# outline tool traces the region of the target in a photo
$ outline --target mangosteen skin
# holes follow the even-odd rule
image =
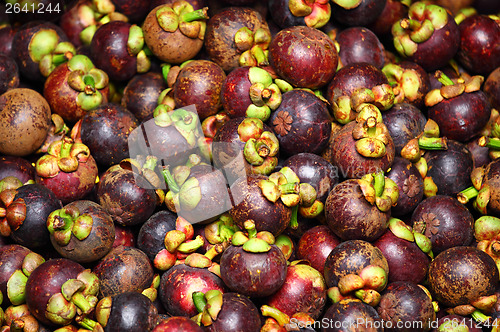
[[[175,316],[173,317],[169,317],[161,320],[159,324],[155,326],[152,332],[204,332],[205,329],[196,324],[194,321],[187,317],[179,316]]]
[[[0,153],[3,154],[17,156],[28,156],[37,150],[43,143],[49,131],[51,120],[51,113],[50,106],[42,95],[34,90],[26,88],[16,88],[6,92],[0,96]]]
[[[46,221],[50,213],[58,209],[62,208],[62,202],[56,197],[54,193],[42,185],[38,184],[28,184],[17,189],[14,199],[23,199],[26,206],[26,218],[18,229],[12,232],[10,236],[16,243],[27,247],[33,250],[42,248],[50,244],[50,235],[46,226]]]
[[[139,121],[143,121],[153,115],[154,110],[158,104],[158,99],[162,91],[166,89],[167,85],[164,80],[161,74],[156,72],[148,72],[148,73],[136,75],[130,79],[124,89],[121,101],[121,106],[125,108],[133,114]]]
[[[407,332],[428,331],[431,327],[431,323],[435,320],[436,316],[431,299],[421,287],[412,282],[399,281],[388,284],[382,295],[377,310],[381,319],[388,323],[385,331],[402,331]],[[401,327],[399,322],[404,322]],[[410,323],[408,328],[407,323]]]
[[[405,281],[417,283],[421,283],[427,275],[431,258],[420,249],[415,242],[411,242],[397,237],[388,229],[373,245],[380,249],[387,261],[390,272],[388,278],[388,282]]]
[[[82,119],[80,132],[82,141],[90,150],[93,157],[100,166],[109,167],[118,163],[129,156],[129,151],[128,138],[131,132],[138,127],[139,123],[135,116],[128,110],[118,105],[111,103],[107,103],[96,108],[86,113]]]
[[[303,88],[316,89],[320,88],[328,84],[335,75],[339,59],[337,51],[333,42],[325,33],[320,30],[306,26],[293,26],[282,30],[273,38],[269,47],[269,62],[278,75],[295,87]]]
[[[326,223],[331,230],[340,238],[344,240],[358,240],[373,241],[380,237],[388,227],[388,223],[390,216],[390,210],[383,212],[379,210],[377,206],[369,203],[365,198],[357,179],[350,179],[336,185],[330,192],[325,204],[325,213]]]
[[[158,316],[156,308],[148,297],[138,292],[125,292],[112,297],[111,309],[109,318],[104,329],[105,332],[125,331],[151,331],[156,325]]]
[[[0,52],[0,94],[4,94],[7,90],[18,87],[20,82],[18,66],[13,58],[7,55]]]
[[[259,311],[253,302],[245,296],[234,292],[223,293],[223,299],[222,308],[219,312],[215,321],[210,325],[206,327],[208,332],[260,332],[261,320]]]
[[[287,271],[287,267],[286,260],[281,250],[275,245],[271,245],[271,249],[267,252],[263,253],[254,253],[245,251],[241,246],[236,246],[230,245],[224,252],[221,257],[220,266],[221,275],[222,279],[229,289],[233,291],[252,298],[266,297],[276,292],[285,282]]]
[[[492,107],[497,109],[500,108],[500,67],[491,72],[487,77],[485,81],[483,86],[483,90],[486,94],[490,102]]]
[[[395,147],[396,155],[400,156],[402,148],[412,139],[416,137],[423,132],[427,120],[424,114],[414,105],[406,103],[398,103],[388,110],[382,113],[383,122],[386,126],[392,138]]]
[[[415,208],[422,200],[424,195],[424,189],[423,180],[417,168],[409,161],[400,157],[395,157],[394,161],[390,169],[387,173],[387,177],[395,182],[398,187],[399,193],[399,197],[396,206],[391,207],[391,215],[397,217],[406,215],[413,212]]]
[[[6,177],[13,176],[20,180],[23,184],[30,180],[34,180],[35,176],[35,169],[33,165],[26,159],[21,157],[5,155],[0,157],[0,181]]]
[[[321,321],[327,321],[329,326],[323,326],[320,331],[325,332],[352,331],[348,329],[338,329],[334,326],[353,326],[362,331],[383,332],[383,325],[378,313],[372,306],[368,305],[357,299],[351,299],[343,299],[329,307],[326,311]],[[361,325],[364,323],[365,328]]]
[[[499,273],[494,260],[489,255],[474,247],[459,246],[448,249],[437,255],[430,265],[429,272],[429,279],[430,291],[433,293],[433,297],[443,305],[451,307],[468,304],[482,296],[492,295],[498,286],[499,278]]]
[[[280,150],[289,155],[308,152],[318,154],[322,152],[326,147],[330,138],[331,132],[331,116],[325,103],[312,93],[304,90],[292,90],[282,94],[282,101],[280,105],[271,115],[268,121],[279,141]]]
[[[8,282],[10,278],[16,270],[22,270],[23,261],[26,256],[33,251],[23,246],[16,244],[10,244],[0,247],[0,292],[3,297],[2,307],[6,307],[11,304],[11,303],[7,294],[7,288]]]
[[[432,178],[438,189],[437,195],[447,195],[452,196],[473,185],[469,176],[473,168],[473,160],[472,155],[465,145],[459,142],[452,140],[448,140],[448,146],[447,150],[442,150],[426,151],[423,156],[427,163],[428,167],[427,176]]]
[[[288,227],[291,216],[291,208],[287,207],[279,199],[274,203],[270,201],[263,195],[261,190],[258,185],[259,181],[267,179],[267,176],[251,174],[246,177],[241,177],[232,184],[230,190],[234,202],[233,206],[229,211],[234,223],[243,229],[245,221],[252,220],[255,222],[255,229],[258,231],[268,231],[277,236],[283,232]]]
[[[384,269],[387,274],[389,273],[389,267],[386,259],[378,248],[368,242],[360,240],[348,240],[335,247],[330,253],[325,262],[324,275],[328,287],[337,287],[340,278],[348,274],[357,274],[364,268],[370,265],[378,266]]]
[[[449,248],[457,246],[467,246],[471,244],[474,239],[474,218],[469,210],[454,197],[442,195],[436,195],[425,199],[416,207],[411,217],[411,223],[415,231],[422,233],[431,240],[433,253],[437,254]]]
[[[296,250],[297,258],[305,260],[309,262],[311,266],[323,274],[324,272],[325,261],[332,250],[341,243],[341,240],[332,232],[328,226],[324,225],[317,225],[304,232],[300,238]]]
[[[340,60],[344,66],[354,63],[364,62],[369,63],[380,69],[382,68],[385,62],[385,52],[384,47],[374,32],[367,28],[363,27],[350,27],[340,31],[336,36],[336,40],[340,47],[339,54]]]
[[[180,264],[174,266],[165,272],[161,277],[160,284],[158,292],[161,302],[168,313],[173,316],[181,316],[192,317],[198,313],[194,305],[192,294],[195,292],[206,292],[210,290],[218,290],[225,294],[227,287],[220,277],[206,269],[191,267],[184,264]]]
[[[99,297],[114,296],[121,293],[130,292],[140,292],[150,287],[154,276],[153,268],[146,254],[134,247],[129,247],[119,246],[114,248],[93,267],[93,271],[100,280]]]
[[[347,26],[366,26],[376,21],[382,12],[386,4],[386,0],[362,0],[359,5],[351,9],[346,9],[339,5],[334,2],[331,5],[332,17],[337,22]]]
[[[162,210],[153,214],[140,228],[137,239],[137,248],[143,251],[147,255],[151,262],[153,262],[157,253],[163,249],[165,249],[165,237],[168,232],[176,229],[176,223],[177,215],[167,210]]]

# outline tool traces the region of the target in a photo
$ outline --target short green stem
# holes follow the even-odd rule
[[[263,316],[270,317],[274,318],[278,323],[281,326],[283,326],[290,322],[290,317],[284,313],[277,309],[268,305],[263,305],[261,308],[261,312]]]
[[[299,192],[299,187],[298,183],[288,183],[286,184],[280,185],[279,187],[282,195],[289,194],[298,194]]]
[[[421,136],[418,140],[418,144],[420,149],[427,150],[446,150],[447,148],[447,139],[444,137],[435,137]]]
[[[483,147],[487,147],[494,150],[500,150],[500,139],[495,137],[490,137],[482,136],[479,140],[478,144]]]
[[[490,317],[485,315],[485,314],[478,310],[475,310],[471,315],[474,320],[479,323],[483,323],[487,322],[490,318]]]
[[[207,303],[203,292],[193,292],[192,296],[193,302],[197,311],[200,313],[203,312],[204,309]]]
[[[292,207],[292,211],[290,220],[289,227],[293,229],[297,229],[299,225],[298,224],[298,209],[299,207],[300,206],[296,205]]]
[[[473,186],[470,187],[463,190],[457,194],[457,199],[458,199],[460,203],[465,204],[475,197],[479,194],[479,191]]]
[[[163,175],[165,180],[167,183],[169,189],[175,193],[178,193],[180,190],[180,188],[174,179],[174,178],[168,168],[168,167],[164,169],[163,168],[162,173]]]
[[[187,12],[181,15],[180,20],[180,21],[187,22],[191,22],[197,20],[209,19],[207,12],[208,12],[208,7],[206,7],[201,9],[190,12]]]
[[[445,74],[441,71],[439,70],[437,71],[436,71],[435,75],[439,82],[446,86],[454,85],[454,82]]]

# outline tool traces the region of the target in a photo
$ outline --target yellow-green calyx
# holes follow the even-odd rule
[[[396,204],[399,198],[399,191],[396,183],[392,180],[384,175],[385,174],[381,171],[374,173],[370,173],[363,176],[358,182],[365,198],[370,204],[375,205],[383,212],[389,211],[390,208]]]
[[[79,163],[85,163],[90,155],[90,151],[88,147],[82,143],[75,143],[70,137],[64,137],[62,140],[56,141],[50,144],[48,148],[47,154],[38,159],[35,166],[37,174],[41,177],[47,178],[54,177],[61,171],[68,173],[76,171],[78,169]]]
[[[392,87],[388,84],[382,84],[373,87],[372,89],[364,88],[358,88],[349,96],[343,95],[334,100],[332,104],[333,115],[340,124],[346,124],[356,119],[357,115],[362,109],[364,104],[371,104],[380,110],[384,111],[392,107],[395,101],[395,96]]]
[[[458,96],[464,93],[471,93],[480,90],[481,86],[484,81],[484,77],[478,75],[470,77],[461,78],[453,80],[440,71],[437,71],[436,74],[439,80],[443,85],[441,88],[432,90],[427,93],[425,97],[425,104],[427,107],[431,107],[446,99],[450,99]]]
[[[216,320],[219,313],[222,308],[223,299],[223,295],[221,291],[217,290],[210,290],[205,293],[199,292],[194,292],[192,296],[195,306],[199,313],[199,314],[192,318],[196,322],[200,325],[209,326]]]
[[[353,129],[352,134],[355,144],[357,152],[367,158],[378,158],[384,156],[386,153],[386,145],[392,140],[389,132],[382,120],[382,116],[378,108],[372,104],[364,103],[358,107],[359,112],[356,118],[356,124]]]
[[[89,58],[83,55],[74,55],[68,63],[68,67],[71,72],[68,76],[67,80],[70,87],[79,93],[77,97],[78,104],[82,109],[87,110],[93,109],[101,104],[103,100],[103,96],[100,91],[108,86],[109,80],[108,75],[103,71],[95,67]]]
[[[281,103],[282,98],[281,91],[277,84],[273,80],[272,76],[265,70],[258,67],[251,67],[249,70],[248,75],[251,85],[249,92],[252,104],[248,106],[246,113],[246,117],[258,118],[263,121],[267,121],[270,116],[271,112],[278,108]]]
[[[173,33],[179,29],[181,33],[190,38],[197,38],[203,41],[206,29],[206,21],[208,18],[208,7],[203,8],[195,11],[191,4],[186,1],[180,0],[182,1],[176,1],[172,4],[163,6],[156,11],[156,17],[159,25],[164,31]]]
[[[260,27],[254,31],[245,26],[235,32],[234,41],[236,47],[241,53],[239,60],[239,66],[261,66],[269,64],[268,59],[268,48],[271,41],[271,35],[269,31]]]
[[[23,260],[21,269],[16,270],[9,278],[7,282],[7,286],[6,293],[7,297],[12,304],[17,306],[25,303],[26,296],[25,291],[26,282],[32,271],[44,262],[45,262],[44,258],[40,255],[34,252],[30,252],[25,256]]]
[[[60,246],[64,246],[68,245],[72,237],[74,237],[81,241],[87,238],[91,234],[93,223],[93,219],[91,215],[87,214],[81,214],[77,207],[66,207],[61,209],[53,211],[49,216],[47,220],[47,228],[49,232],[53,237],[56,243]]]

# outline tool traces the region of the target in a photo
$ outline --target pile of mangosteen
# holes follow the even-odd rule
[[[6,0],[0,7],[0,332],[133,332],[440,331],[500,331],[500,0]]]

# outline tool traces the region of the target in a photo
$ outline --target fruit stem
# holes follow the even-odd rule
[[[478,310],[475,310],[471,315],[476,322],[480,323],[484,323],[488,321],[491,317],[485,315],[485,314]]]
[[[76,292],[71,298],[71,302],[73,302],[84,314],[88,314],[92,309],[92,307],[85,297],[81,292]]]
[[[297,219],[298,207],[300,206],[296,205],[292,207],[292,212],[290,220],[289,227],[293,229],[297,229],[299,225],[298,224],[298,217]]]
[[[250,239],[256,237],[257,233],[257,231],[255,227],[255,222],[252,220],[248,220],[244,222],[244,227],[248,234],[248,238]]]
[[[481,147],[487,147],[494,150],[500,150],[500,138],[482,136],[479,140],[478,143]]]
[[[479,194],[479,191],[473,186],[470,187],[463,190],[457,194],[457,198],[460,203],[465,204],[471,199],[475,197]]]
[[[73,143],[73,141],[72,140],[68,138],[64,138],[61,143],[60,151],[59,153],[59,157],[60,159],[70,157],[70,153]]]
[[[383,172],[381,171],[374,174],[374,182],[373,187],[374,185],[375,193],[376,197],[380,197],[383,193],[385,186],[385,177]]]
[[[446,137],[433,137],[421,136],[418,140],[418,144],[420,149],[427,150],[446,150],[447,148],[447,141]]]
[[[198,292],[200,291],[196,292],[193,292],[192,296],[193,302],[197,311],[200,313],[203,312],[205,307],[207,303],[203,292]]]
[[[167,184],[170,190],[171,190],[175,193],[178,193],[180,190],[180,188],[176,182],[168,168],[169,167],[167,167],[162,170],[162,173]]]
[[[84,317],[80,319],[76,319],[77,323],[81,326],[91,331],[94,331],[94,329],[98,324],[97,322],[86,317]]]
[[[208,19],[208,7],[204,7],[204,8],[190,12],[187,12],[181,15],[180,20],[180,21],[187,22],[191,22],[197,20]]]
[[[290,317],[284,313],[277,309],[268,305],[265,305],[261,306],[261,312],[263,316],[271,317],[275,319],[281,327],[282,326],[283,326],[290,322]]]
[[[441,83],[445,86],[455,85],[454,84],[454,82],[445,74],[442,71],[438,70],[437,72],[436,70],[435,76],[438,80]]]
[[[299,184],[297,183],[287,183],[279,186],[281,194],[281,195],[292,194],[298,194],[299,192]]]

